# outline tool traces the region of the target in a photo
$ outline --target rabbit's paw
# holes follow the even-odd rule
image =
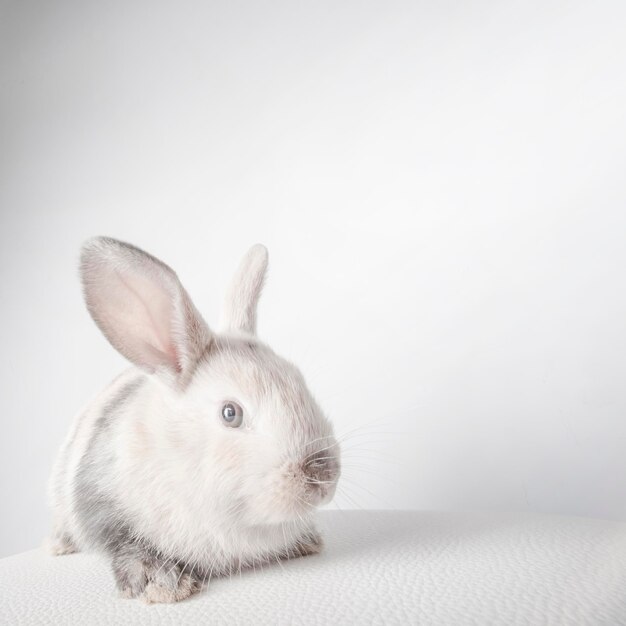
[[[189,571],[187,564],[181,564],[173,559],[164,558],[158,555],[155,550],[140,544],[129,543],[119,546],[112,563],[118,589],[122,598],[138,598],[147,603],[170,603],[182,600],[199,590],[202,585],[198,576],[193,577],[193,568]]]
[[[49,537],[46,542],[46,547],[49,553],[54,556],[58,556],[70,554],[77,552],[78,550],[71,538],[68,534],[61,534]]]
[[[323,548],[323,541],[318,531],[310,531],[299,539],[287,552],[285,556],[288,559],[302,557],[320,553]]]
[[[176,577],[168,577],[160,576],[155,580],[148,583],[141,597],[144,602],[148,604],[159,603],[174,603],[186,599],[201,588],[200,583],[190,575],[186,573],[181,574],[177,568],[175,568]]]
[[[117,556],[113,561],[113,569],[120,597],[126,599],[137,598],[144,590],[148,582],[148,572],[150,568],[140,559],[125,558],[122,556]]]

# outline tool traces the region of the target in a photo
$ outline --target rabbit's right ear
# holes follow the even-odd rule
[[[193,304],[174,271],[165,264],[138,248],[111,238],[97,237],[86,242],[82,249],[80,270],[87,307],[94,320],[111,344],[124,356],[139,367],[149,372],[163,372],[181,382],[190,373],[211,340],[211,332]]]

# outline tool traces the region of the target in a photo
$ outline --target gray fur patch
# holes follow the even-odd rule
[[[199,589],[203,573],[186,563],[179,565],[176,559],[169,559],[162,555],[159,550],[139,534],[124,517],[115,499],[105,487],[109,482],[109,473],[115,458],[107,433],[119,412],[137,392],[145,381],[142,376],[128,382],[105,406],[95,424],[92,437],[80,463],[76,478],[74,496],[75,510],[84,534],[91,545],[104,551],[110,556],[116,583],[123,597],[136,597],[142,594],[150,583],[158,583],[161,593],[169,594],[176,600],[183,592],[178,588],[182,585],[190,593]]]
[[[151,590],[149,597],[144,598],[149,602],[160,601],[175,601],[183,599],[201,588],[207,574],[202,571],[176,559],[163,557],[152,547],[141,541],[132,541],[118,547],[112,558],[112,564],[117,586],[122,596],[126,598],[134,598],[146,593],[148,586]],[[158,590],[160,596],[166,599],[158,600],[154,593]]]
[[[144,382],[145,378],[139,377],[128,382],[104,407],[101,415],[94,424],[93,434],[79,465],[74,488],[74,507],[82,529],[89,543],[107,550],[114,549],[116,544],[127,542],[132,534],[130,527],[122,518],[114,500],[102,486],[108,482],[108,473],[114,459],[114,453],[106,436],[108,429],[121,409],[137,392]]]

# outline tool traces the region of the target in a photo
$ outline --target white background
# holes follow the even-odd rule
[[[84,309],[76,273],[78,247],[87,236],[106,233],[144,247],[173,266],[210,323],[216,324],[224,288],[241,254],[256,240],[269,246],[272,267],[259,315],[260,336],[299,365],[339,433],[346,433],[346,477],[336,503],[343,508],[510,509],[626,519],[626,331],[626,116],[626,10],[623,2],[128,2],[2,2],[1,7],[0,283],[1,305],[0,556],[37,546],[47,529],[44,485],[55,452],[76,410],[126,364],[102,338]]]

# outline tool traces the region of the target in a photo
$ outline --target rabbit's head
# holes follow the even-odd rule
[[[299,370],[256,338],[256,306],[267,270],[267,249],[257,244],[248,251],[235,275],[225,301],[221,332],[213,332],[201,317],[175,273],[165,264],[134,246],[102,236],[88,241],[82,250],[81,271],[86,302],[92,316],[110,343],[136,366],[149,374],[155,396],[151,401],[163,419],[155,420],[155,428],[169,455],[164,472],[188,472],[196,500],[212,510],[206,513],[249,525],[277,523],[299,519],[332,498],[340,472],[339,449],[330,424],[311,395]]]

